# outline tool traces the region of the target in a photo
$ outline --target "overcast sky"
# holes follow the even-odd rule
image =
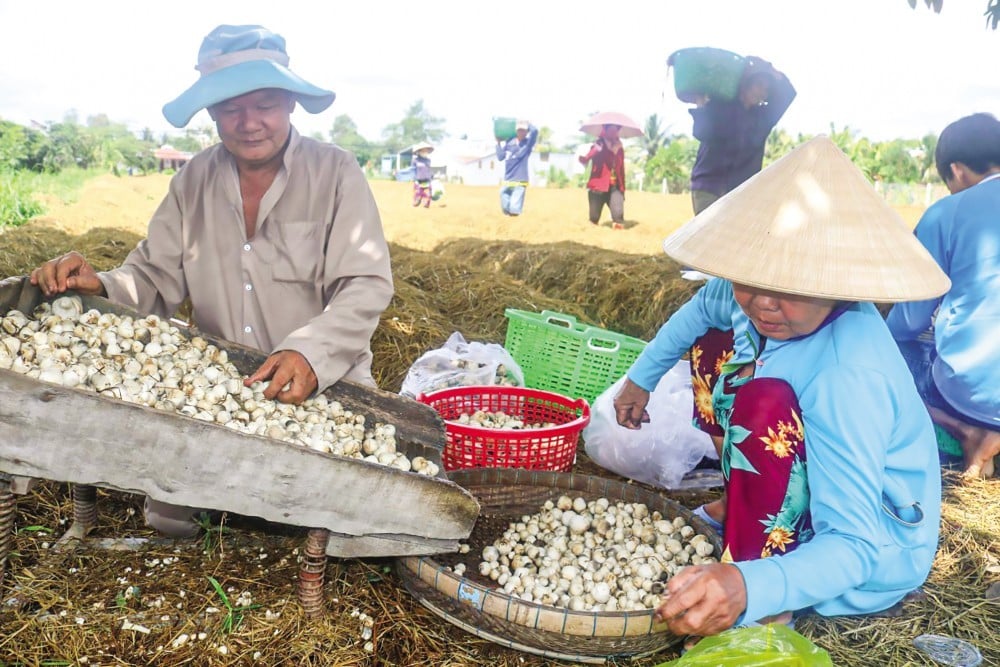
[[[45,0],[0,0],[0,118],[22,123],[57,121],[74,109],[82,123],[89,115],[104,113],[134,130],[149,127],[158,133],[172,129],[161,116],[161,107],[196,80],[194,67],[201,39],[219,23],[264,25],[286,38],[292,69],[315,84],[335,90],[338,98],[329,110],[314,116],[298,108],[292,121],[303,133],[328,132],[336,115],[349,114],[365,137],[377,141],[386,125],[399,121],[413,102],[421,98],[430,114],[443,118],[450,137],[490,138],[492,116],[521,116],[554,130],[558,138],[571,139],[584,116],[598,110],[620,110],[640,122],[655,112],[669,124],[671,132],[691,134],[688,107],[675,98],[664,60],[677,48],[712,46],[764,57],[787,74],[800,93],[779,126],[791,132],[818,133],[847,126],[872,139],[918,138],[972,112],[987,111],[1000,115],[1000,32],[985,29],[985,0],[945,0],[942,14],[935,14],[920,1],[914,11],[905,0],[625,0],[606,2],[541,0],[486,2],[462,0],[319,2],[238,0],[53,2]],[[204,111],[191,120],[194,128],[211,122]]]

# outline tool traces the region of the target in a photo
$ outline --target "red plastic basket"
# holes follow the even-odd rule
[[[590,420],[590,408],[585,399],[572,399],[556,393],[528,388],[500,386],[463,386],[417,395],[416,400],[434,408],[446,423],[446,444],[442,458],[445,470],[464,468],[516,468],[565,472],[570,470],[574,462],[578,437]],[[471,414],[478,410],[493,412],[500,411],[519,418],[526,423],[554,423],[552,427],[524,429],[494,429],[456,423],[463,413]]]

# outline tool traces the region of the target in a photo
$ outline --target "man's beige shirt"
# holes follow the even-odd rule
[[[171,180],[169,191],[150,221],[147,235],[119,268],[99,274],[111,300],[168,318],[187,296],[191,297],[195,322],[202,331],[267,352],[290,349],[302,353],[315,370],[321,390],[343,377],[372,384],[370,339],[393,293],[389,254],[376,204],[363,173],[353,155],[337,147],[304,138],[293,129],[282,167],[261,202],[254,237],[247,239],[236,163],[221,143],[198,154]]]

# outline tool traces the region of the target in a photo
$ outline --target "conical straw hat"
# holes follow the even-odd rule
[[[937,297],[949,289],[950,281],[898,214],[879,195],[849,158],[828,138],[821,135],[801,145],[711,205],[664,241],[664,252],[683,265],[741,284],[791,294],[855,301],[891,302],[923,300]]]

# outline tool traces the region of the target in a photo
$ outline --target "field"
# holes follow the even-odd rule
[[[627,192],[625,206],[626,230],[612,230],[607,210],[598,228],[588,223],[586,192],[578,189],[530,189],[527,194],[524,215],[518,218],[505,217],[500,210],[497,189],[448,183],[445,196],[429,209],[412,209],[410,184],[384,180],[372,180],[371,186],[380,209],[387,237],[391,242],[418,250],[431,250],[444,240],[471,237],[483,240],[508,240],[542,243],[573,241],[628,254],[658,255],[662,239],[692,216],[690,197],[686,194],[661,194],[657,192]],[[167,189],[168,177],[159,174],[146,177],[120,178],[109,176],[90,181],[76,200],[68,204],[53,198],[47,202],[48,212],[40,219],[74,235],[81,234],[95,227],[119,228],[144,235],[148,218]],[[923,209],[917,206],[897,206],[896,210],[910,225],[914,225]]]
[[[0,665],[256,665],[535,666],[561,664],[498,646],[448,624],[424,609],[403,589],[388,560],[332,560],[327,571],[327,615],[316,621],[305,620],[295,600],[294,583],[303,530],[232,516],[195,542],[159,543],[141,521],[141,496],[100,490],[98,538],[149,538],[144,550],[85,549],[56,553],[49,548],[73,517],[67,486],[44,481],[35,491],[18,499],[15,544],[2,588],[4,603],[0,608]],[[585,191],[529,189],[524,216],[509,219],[500,213],[496,189],[448,184],[445,196],[428,210],[411,208],[409,183],[371,181],[392,249],[397,295],[373,340],[376,378],[384,389],[395,391],[411,362],[458,329],[469,339],[503,343],[504,307],[559,310],[614,330],[646,338],[693,288],[659,249],[662,239],[691,216],[688,196],[628,192],[625,230],[612,230],[607,216],[597,228],[586,220]],[[941,548],[923,594],[905,603],[902,616],[888,618],[800,619],[796,629],[830,652],[836,665],[933,665],[910,642],[924,632],[960,637],[979,645],[985,664],[1000,664],[996,620],[1000,614],[995,592],[1000,586],[1000,492],[995,481],[963,484],[947,473]],[[102,177],[89,181],[71,202],[49,198],[46,215],[25,227],[0,234],[0,276],[22,274],[44,259],[78,246],[101,268],[115,266],[145,232],[146,221],[167,189],[166,175],[145,177]],[[612,663],[650,667],[677,656],[674,646],[655,656]],[[718,492],[665,494],[691,507]],[[618,478],[597,468],[582,451],[575,472]],[[902,217],[913,226],[922,208],[899,207]],[[361,613],[372,617],[371,650]],[[253,604],[239,609],[238,597],[245,592]],[[212,587],[209,576],[220,582],[222,593]]]

